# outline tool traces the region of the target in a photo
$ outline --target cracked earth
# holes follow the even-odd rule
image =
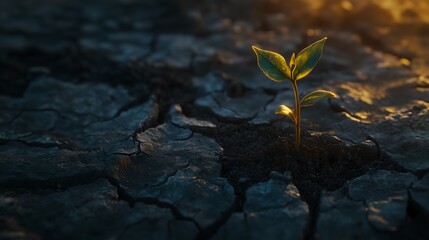
[[[159,1],[12,1],[0,1],[0,239],[415,239],[429,239],[429,67],[427,30],[429,23],[421,13],[399,5],[392,9],[366,0],[351,6],[321,0],[318,13],[308,6],[291,14],[282,2],[261,0],[243,1]],[[288,54],[328,35],[323,57],[312,74],[299,84],[302,95],[318,88],[334,91],[339,97],[303,111],[302,153],[293,151],[294,128],[287,120],[273,114],[279,104],[293,105],[293,94],[289,85],[270,82],[257,68],[251,44]],[[290,6],[297,8],[307,1],[289,1]]]

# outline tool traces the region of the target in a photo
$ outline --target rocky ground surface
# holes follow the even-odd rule
[[[400,5],[394,11],[367,1],[335,3],[327,0],[316,7],[296,0],[285,3],[258,0],[246,1],[122,1],[0,1],[0,239],[386,239],[429,239],[429,81],[428,34],[429,25],[418,10]],[[302,95],[318,88],[334,91],[340,97],[303,110],[303,146],[300,154],[293,150],[294,128],[288,120],[273,114],[279,104],[294,105],[290,85],[271,82],[258,70],[251,44],[289,55],[324,36],[328,36],[323,57],[312,74],[298,83]]]

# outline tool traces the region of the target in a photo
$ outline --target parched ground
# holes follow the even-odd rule
[[[300,1],[228,0],[224,1],[164,0],[123,1],[3,0],[0,4],[0,239],[377,239],[429,239],[429,228],[429,32],[428,5],[422,1],[373,1]],[[328,37],[322,59],[309,77],[298,83],[302,95],[316,89],[329,89],[340,97],[303,110],[303,136],[301,153],[294,151],[294,128],[288,120],[273,114],[279,104],[293,105],[293,95],[290,84],[270,82],[258,69],[251,46],[256,45],[288,56],[324,36]]]

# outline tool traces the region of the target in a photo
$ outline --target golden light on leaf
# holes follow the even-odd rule
[[[295,150],[299,151],[300,146],[301,124],[301,107],[311,106],[323,99],[330,98],[335,98],[336,94],[332,92],[324,90],[317,90],[307,95],[300,100],[297,83],[297,81],[305,77],[314,69],[322,55],[324,44],[328,37],[324,37],[306,47],[297,54],[293,53],[290,60],[290,67],[287,63],[285,58],[281,55],[277,53],[261,49],[255,46],[252,47],[256,55],[258,66],[269,79],[275,82],[282,82],[287,79],[291,82],[294,93],[295,107],[295,112],[285,105],[280,105],[275,114],[284,115],[290,117],[296,127],[295,136]]]

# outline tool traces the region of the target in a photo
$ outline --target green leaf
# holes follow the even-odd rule
[[[317,90],[313,92],[312,92],[301,99],[301,107],[305,107],[314,105],[315,104],[321,100],[327,98],[336,98],[336,94],[332,92],[324,90]]]
[[[254,46],[252,46],[257,58],[258,65],[263,72],[267,77],[273,81],[278,82],[282,82],[290,77],[290,71],[289,67],[286,63],[286,61],[281,55],[274,52],[263,50]]]
[[[316,65],[322,55],[323,49],[324,44],[327,39],[326,37],[310,45],[301,51],[296,58],[295,68],[292,75],[295,79],[296,80],[302,79],[310,73]]]
[[[292,110],[288,107],[284,105],[279,105],[279,106],[276,112],[275,113],[275,114],[280,115],[282,115],[290,117],[294,124],[296,124],[295,116]]]
[[[295,62],[296,58],[295,53],[293,53],[290,60],[290,67],[291,71],[293,71],[295,67]]]

